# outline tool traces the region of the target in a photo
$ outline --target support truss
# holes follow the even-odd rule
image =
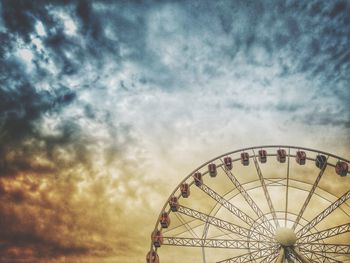
[[[255,154],[254,149],[253,152],[253,158],[257,173],[262,186],[263,191],[268,204],[269,208],[271,212],[275,223],[277,227],[279,227],[279,223],[277,219],[276,213],[274,207],[269,193],[266,186],[264,178],[256,157]]]
[[[323,175],[327,165],[327,163],[329,156],[328,156],[326,161],[323,165],[322,169],[320,170],[319,174],[312,187],[297,217],[292,228],[294,231],[299,222],[302,217],[302,216],[314,193],[318,185],[320,180]]]
[[[216,262],[217,263],[243,263],[252,262],[252,259],[259,259],[264,257],[268,257],[273,254],[274,254],[274,252],[277,248],[277,246],[273,246],[265,249],[254,252],[247,253],[239,256],[234,257],[220,261]]]
[[[163,237],[163,245],[181,246],[192,247],[203,247],[216,248],[239,249],[265,249],[271,247],[271,244],[261,241],[250,241],[240,240],[218,239],[208,239],[190,238],[168,237]]]
[[[291,249],[285,249],[287,250],[286,257],[286,258],[291,259],[293,259],[295,262],[304,263],[295,252]]]
[[[278,257],[279,253],[278,246],[276,246],[274,250],[267,255],[261,262],[262,263],[268,263],[272,262]]]
[[[300,248],[300,249],[306,251],[304,250],[311,252],[311,253],[318,252],[323,253],[321,252],[336,254],[350,254],[350,245],[333,244],[313,243],[302,243],[297,246]]]
[[[276,231],[275,230],[274,228],[265,216],[264,214],[248,193],[243,187],[232,173],[231,171],[226,169],[222,168],[223,170],[241,194],[249,205],[253,210],[259,218],[264,218],[263,223],[269,232],[272,234]]]
[[[308,263],[312,262],[313,263],[317,263],[321,261],[314,261],[310,259],[306,256],[304,252],[302,254],[299,249],[295,247],[293,247],[288,249],[291,251],[292,255],[292,257],[296,257],[299,262],[304,263]],[[323,262],[322,260],[321,262]]]
[[[349,191],[339,198],[323,211],[313,219],[306,225],[300,230],[297,233],[297,237],[301,237],[307,233],[309,231],[316,225],[321,222],[325,218],[336,209],[350,198],[350,189]]]
[[[192,229],[191,226],[182,218],[180,214],[176,213],[175,214],[178,219],[182,224],[182,226],[184,226],[186,230],[186,232],[189,232],[193,237],[197,237],[198,238],[197,234],[193,231],[193,227]]]
[[[253,219],[245,213],[239,209],[227,200],[205,184],[202,184],[199,188],[204,192],[210,196],[211,198],[215,200],[232,213],[239,218],[244,222],[251,226],[252,225],[254,224],[254,219]]]
[[[288,148],[288,153],[287,170],[286,184],[286,188],[285,205],[285,222],[284,226],[286,227],[287,225],[288,209],[289,192],[289,184],[290,168],[290,148]]]
[[[253,219],[241,210],[235,206],[230,202],[216,192],[205,184],[202,184],[199,188],[213,199],[215,200],[229,211],[231,212],[240,219],[251,227],[253,227],[254,223],[254,219]],[[263,235],[265,235],[268,240],[271,240],[271,237],[267,237],[271,235],[263,226],[259,225],[256,229],[257,230]]]
[[[212,216],[207,215],[198,211],[187,207],[181,206],[179,206],[178,211],[179,212],[188,216],[195,218],[204,222],[208,222],[210,224],[225,230],[227,230],[239,236],[249,239],[253,238],[254,239],[260,240],[265,238],[266,240],[266,236],[261,235],[260,233],[254,232],[249,231],[249,229],[239,226]]]
[[[320,231],[316,233],[310,234],[306,236],[301,237],[297,242],[300,243],[304,243],[313,242],[342,234],[348,232],[350,232],[350,223],[346,223],[348,224],[345,224],[334,227],[324,230]]]
[[[311,252],[307,250],[300,248],[299,250],[312,262],[322,262],[337,263],[341,263],[341,261],[337,260],[334,258],[329,257],[324,255],[319,252]]]

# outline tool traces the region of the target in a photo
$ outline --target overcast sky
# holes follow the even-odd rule
[[[119,259],[121,263],[144,260],[145,246],[149,241],[149,234],[163,203],[179,180],[200,164],[221,153],[247,146],[277,143],[310,147],[349,157],[350,135],[350,1],[96,1],[34,1],[2,0],[0,6],[0,233],[0,260],[40,259],[90,258]],[[145,222],[138,222],[141,215]]]

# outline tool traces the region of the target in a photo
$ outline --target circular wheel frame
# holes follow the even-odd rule
[[[246,148],[230,152],[217,157],[201,165],[184,178],[170,195],[160,213],[151,237],[151,247],[146,261],[150,263],[167,262],[186,262],[186,255],[192,255],[197,252],[203,263],[260,262],[350,262],[350,193],[348,160],[330,153],[302,147],[275,145]],[[163,246],[169,255],[176,255],[177,258],[162,259]],[[179,247],[187,247],[187,249],[175,254]]]

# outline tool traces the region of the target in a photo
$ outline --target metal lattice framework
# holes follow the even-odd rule
[[[161,256],[163,262],[194,262],[185,260],[186,255],[193,256],[192,250],[198,250],[202,263],[265,262],[287,263],[294,262],[350,262],[350,191],[349,160],[330,153],[302,147],[279,145],[268,145],[241,149],[221,155],[199,166],[180,182],[171,194],[161,211],[152,235],[150,252],[147,257],[147,263],[158,263]],[[185,249],[179,254],[179,258],[169,257],[163,260],[162,249],[164,245],[168,252],[181,246]]]

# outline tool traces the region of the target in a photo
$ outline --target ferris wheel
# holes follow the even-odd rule
[[[288,262],[350,262],[350,177],[348,168],[350,161],[330,153],[302,147],[277,145],[270,145],[241,149],[221,155],[201,165],[182,180],[170,195],[161,211],[151,236],[150,249],[146,257],[146,263],[198,262],[209,263],[258,262],[274,262],[279,263]]]

